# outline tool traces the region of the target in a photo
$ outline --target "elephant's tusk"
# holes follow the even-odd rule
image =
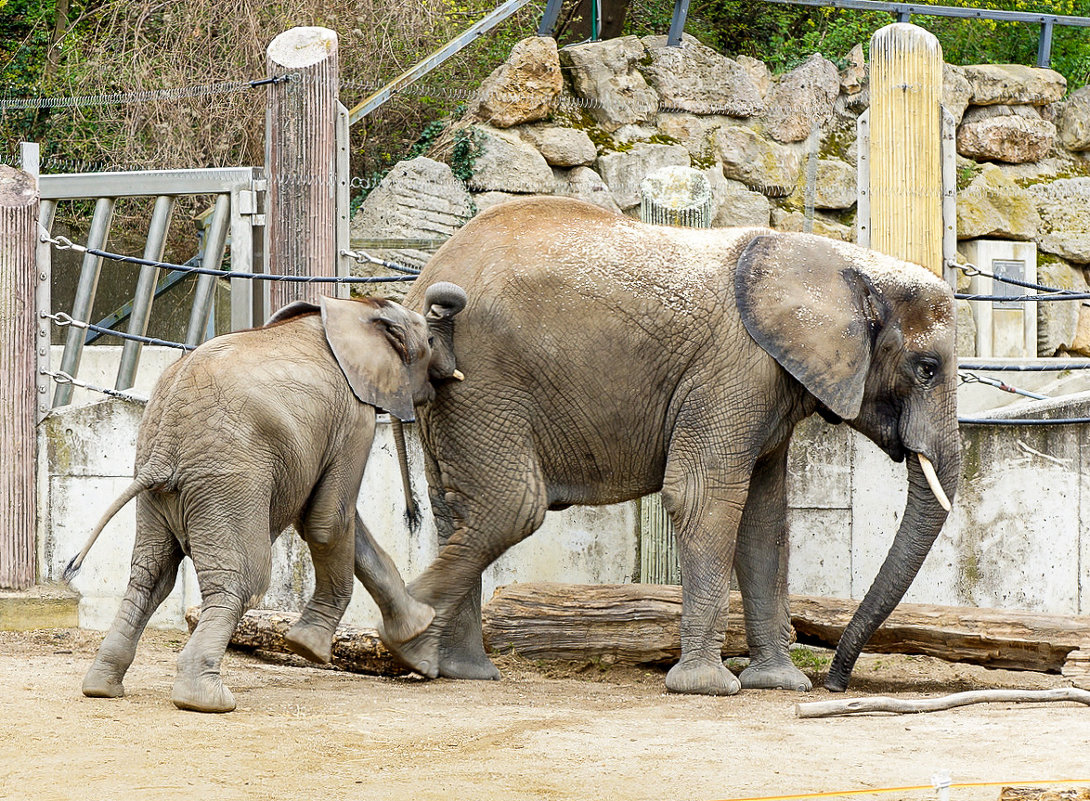
[[[456,369],[453,372],[451,377],[456,380],[460,381],[464,380],[464,374],[460,370]]]
[[[917,453],[920,465],[931,489],[939,503],[945,511],[950,512],[952,506],[939,481],[934,467],[930,460],[921,453]]]

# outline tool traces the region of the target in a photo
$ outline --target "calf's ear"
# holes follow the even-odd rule
[[[322,297],[320,303],[323,323],[327,341],[354,395],[361,401],[385,411],[405,422],[413,422],[415,418],[408,363],[409,353],[405,323],[386,302],[368,299],[350,300]]]

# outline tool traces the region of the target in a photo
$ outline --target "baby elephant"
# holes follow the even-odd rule
[[[410,597],[390,557],[374,542],[354,510],[374,433],[377,406],[402,420],[413,420],[413,408],[434,398],[432,383],[459,377],[451,351],[431,348],[430,329],[442,330],[465,305],[465,292],[450,283],[429,288],[425,317],[384,299],[342,300],[322,297],[320,306],[297,302],[279,311],[266,327],[217,336],[164,371],[145,410],[137,441],[135,480],[105,513],[82,550],[65,569],[65,578],[74,576],[104,525],[129,499],[137,498],[137,525],[130,580],[117,615],[82,685],[85,696],[122,697],[124,676],[149,617],[171,591],[183,554],[192,558],[203,600],[198,625],[180,655],[171,699],[179,708],[210,712],[230,712],[236,703],[220,677],[220,662],[242,613],[260,600],[270,581],[272,541],[292,523],[307,543],[315,570],[315,592],[286,638],[294,651],[316,662],[329,661],[334,630],[350,601],[354,572],[378,604],[386,625],[398,628],[398,641],[408,640],[429,625],[434,612]]]

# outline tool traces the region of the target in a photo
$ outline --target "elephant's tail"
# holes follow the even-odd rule
[[[148,465],[141,469],[133,481],[109,507],[93,529],[86,543],[79,553],[68,562],[63,571],[62,577],[65,582],[70,582],[78,573],[82,566],[84,560],[108,522],[131,500],[144,491],[164,481],[159,472]]]

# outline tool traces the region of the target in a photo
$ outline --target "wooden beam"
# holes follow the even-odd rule
[[[38,328],[36,303],[37,273],[35,259],[39,210],[39,195],[35,180],[28,173],[0,164],[0,451],[3,455],[0,471],[0,588],[25,589],[36,581],[36,431],[37,361],[35,338]]]

